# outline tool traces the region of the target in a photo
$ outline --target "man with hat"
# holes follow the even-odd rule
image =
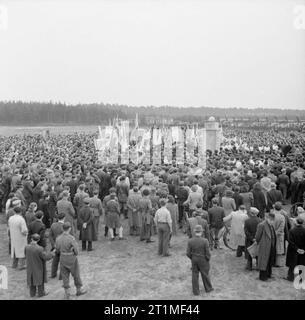
[[[289,232],[288,239],[289,242],[287,250],[286,262],[286,266],[289,268],[286,280],[290,281],[294,281],[294,271],[295,267],[301,265],[305,266],[305,234],[304,221],[299,216],[296,220],[296,226],[292,228]]]
[[[80,239],[82,242],[82,249],[83,251],[87,249],[88,251],[92,251],[92,240],[96,238],[94,233],[95,233],[93,222],[94,217],[93,214],[93,210],[90,206],[90,198],[89,197],[83,199],[84,205],[85,206],[81,207],[79,212],[78,221],[80,228]],[[87,245],[87,241],[88,243],[88,248]]]
[[[245,258],[247,259],[247,263],[246,270],[252,271],[252,258],[247,249],[249,247],[254,243],[258,224],[262,221],[258,217],[259,210],[255,207],[251,207],[249,211],[249,218],[245,221],[244,225],[245,239],[245,249],[246,247],[245,254]]]
[[[30,244],[25,247],[25,253],[27,265],[27,283],[30,289],[30,297],[36,297],[36,291],[38,291],[38,297],[42,297],[48,294],[45,291],[44,285],[47,281],[46,261],[52,259],[53,255],[52,253],[46,253],[42,247],[38,243],[40,240],[40,236],[36,233],[31,236],[31,240]]]
[[[118,199],[116,195],[116,189],[113,187],[109,189],[109,195],[106,195],[103,200],[103,207],[105,214],[104,220],[105,228],[104,236],[107,237],[108,235],[108,230],[109,230],[107,221],[108,219],[108,214],[106,210],[107,205],[108,201],[110,201],[112,199],[111,194],[113,195],[113,199],[117,201],[118,203]],[[116,230],[115,228],[113,229],[114,237],[116,236]]]
[[[77,257],[78,253],[78,246],[76,241],[74,237],[70,234],[71,228],[71,223],[66,221],[63,225],[63,233],[57,237],[55,246],[56,248],[56,252],[60,254],[60,272],[62,276],[63,282],[63,286],[65,290],[65,298],[68,299],[70,298],[70,289],[69,280],[70,272],[74,280],[74,282],[77,289],[76,295],[78,296],[86,293],[86,291],[82,290],[82,282],[80,276],[80,272],[79,265]]]
[[[187,257],[191,259],[192,263],[192,286],[194,295],[199,295],[199,272],[200,272],[204,287],[207,293],[212,291],[213,289],[209,276],[210,265],[209,263],[211,255],[210,256],[209,245],[208,240],[202,237],[203,230],[201,225],[198,225],[194,228],[195,236],[188,241],[187,250],[187,254],[186,252]]]
[[[57,237],[63,233],[63,226],[65,218],[65,214],[63,213],[59,213],[58,216],[58,221],[53,223],[50,228],[49,236],[49,240],[51,245],[51,251],[55,250],[55,246]],[[56,278],[60,257],[60,253],[56,251],[54,257],[52,261],[51,272],[51,278]],[[61,279],[61,274],[60,277]]]
[[[258,245],[258,259],[259,279],[263,281],[267,281],[271,277],[272,273],[272,268],[275,264],[276,256],[276,234],[274,228],[275,213],[271,212],[267,215],[266,220],[257,225],[257,231],[255,236],[255,240]]]

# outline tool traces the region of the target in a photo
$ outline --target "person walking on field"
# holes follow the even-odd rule
[[[170,255],[168,251],[169,247],[169,243],[170,235],[172,232],[172,221],[170,213],[166,207],[166,200],[162,198],[161,200],[160,198],[160,204],[161,208],[157,210],[155,216],[154,220],[156,225],[157,225],[158,237],[158,254],[166,257]]]
[[[79,296],[86,293],[86,291],[82,289],[82,282],[80,276],[80,270],[77,256],[78,254],[78,246],[76,241],[74,237],[70,234],[71,228],[71,222],[65,222],[63,226],[63,233],[57,237],[56,242],[56,251],[60,256],[60,272],[62,276],[63,282],[63,286],[65,290],[65,299],[69,300],[70,296],[70,287],[69,280],[70,272],[74,279],[74,283],[77,289],[76,295]]]
[[[203,228],[199,224],[194,228],[195,236],[188,241],[187,250],[186,254],[189,259],[190,257],[192,264],[192,287],[194,295],[199,295],[200,291],[199,290],[199,272],[201,276],[205,290],[208,293],[214,290],[213,289],[209,276],[210,264],[209,262],[211,257],[209,249],[209,244],[208,240],[202,237]]]

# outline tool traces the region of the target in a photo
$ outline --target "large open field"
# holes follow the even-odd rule
[[[89,290],[86,295],[76,298],[72,280],[71,281],[73,299],[172,299],[194,300],[201,299],[295,299],[305,300],[305,291],[295,289],[291,283],[282,279],[286,273],[286,267],[274,269],[274,279],[267,282],[258,281],[258,271],[249,272],[244,270],[245,264],[244,258],[236,258],[233,252],[228,249],[213,251],[211,261],[211,279],[215,289],[211,294],[206,294],[203,289],[200,297],[192,296],[190,262],[185,254],[187,239],[185,235],[181,233],[172,239],[171,257],[160,258],[157,254],[157,241],[149,244],[140,242],[138,238],[127,236],[127,241],[117,241],[111,242],[103,237],[102,231],[98,242],[94,242],[94,252],[80,252],[79,259],[81,270],[81,274],[85,287]],[[0,300],[9,299],[30,299],[26,283],[26,271],[19,271],[11,268],[11,262],[8,252],[8,242],[6,234],[6,226],[3,222],[3,215],[0,227],[0,263],[8,268],[9,281],[7,290],[0,289]],[[54,279],[50,279],[46,286],[50,294],[42,299],[63,299],[63,290],[61,281]],[[50,261],[47,265],[49,276],[50,274]],[[125,227],[128,221],[123,221]],[[124,234],[128,231],[126,226]],[[155,235],[153,240],[157,240]]]
[[[96,126],[86,126],[68,125],[66,126],[0,126],[0,137],[1,135],[5,136],[9,136],[19,134],[23,135],[24,134],[40,134],[45,130],[49,130],[50,134],[68,134],[76,132],[82,132],[93,133],[98,132],[98,127]]]

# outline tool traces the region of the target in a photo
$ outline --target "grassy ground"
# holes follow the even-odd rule
[[[111,242],[103,237],[102,231],[98,242],[94,242],[94,252],[81,252],[79,256],[81,271],[81,276],[88,293],[78,298],[74,295],[75,289],[71,279],[72,299],[141,299],[170,300],[181,299],[186,300],[209,299],[298,299],[305,300],[305,291],[295,289],[291,283],[281,278],[286,275],[287,267],[274,269],[274,279],[267,282],[258,281],[258,271],[245,271],[245,258],[236,258],[234,252],[227,249],[213,251],[211,261],[211,279],[215,290],[209,294],[205,293],[200,282],[202,291],[200,296],[195,298],[192,294],[190,262],[185,254],[187,239],[185,235],[180,233],[172,239],[171,256],[162,258],[157,255],[157,241],[147,244],[139,241],[138,237],[127,237],[127,241],[117,241]],[[26,283],[26,272],[11,269],[11,260],[8,254],[8,242],[6,234],[6,225],[2,223],[0,227],[0,263],[8,268],[9,281],[7,290],[0,289],[0,300],[11,299],[30,299]],[[49,295],[42,299],[63,299],[63,290],[61,281],[51,278],[46,285]],[[47,263],[48,274],[50,275],[50,262]],[[127,233],[127,225],[124,232]],[[128,222],[124,221],[124,226]],[[157,240],[155,235],[153,240]]]

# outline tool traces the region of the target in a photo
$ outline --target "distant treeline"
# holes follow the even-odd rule
[[[258,109],[236,108],[217,108],[209,107],[189,108],[171,107],[167,106],[161,107],[155,107],[151,106],[145,107],[134,107],[125,105],[96,103],[94,104],[86,104],[70,105],[62,103],[46,103],[32,102],[11,101],[7,102],[0,102],[0,125],[28,125],[51,124],[106,124],[110,121],[116,118],[130,120],[135,119],[136,114],[138,114],[139,124],[146,125],[144,124],[160,123],[165,119],[166,123],[189,122],[201,122],[207,120],[209,116],[214,116],[217,120],[260,119],[269,119],[269,121],[292,120],[305,120],[305,110],[292,110],[270,109],[256,108]]]

